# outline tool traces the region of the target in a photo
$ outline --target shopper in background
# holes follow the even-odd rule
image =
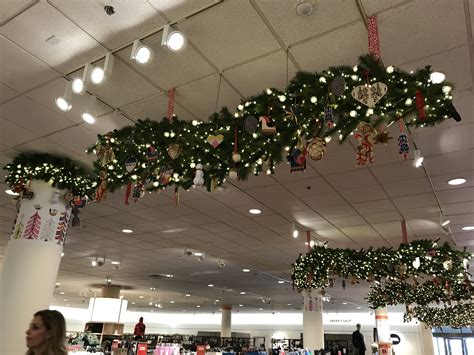
[[[134,331],[134,339],[136,340],[140,340],[144,338],[146,326],[143,322],[143,317],[141,317],[140,316],[139,321],[135,326]]]
[[[361,326],[362,325],[358,324],[356,326],[357,330],[352,333],[352,342],[354,349],[354,355],[364,355],[366,351],[366,348],[363,335],[360,332]]]
[[[26,355],[67,355],[66,344],[66,324],[63,315],[59,312],[55,310],[42,310],[35,313],[33,318],[26,333],[26,343],[28,350]]]

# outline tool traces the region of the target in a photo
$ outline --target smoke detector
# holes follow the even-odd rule
[[[301,16],[307,17],[311,15],[312,14],[314,10],[314,6],[312,3],[302,0],[300,0],[300,2],[296,7],[296,13]]]

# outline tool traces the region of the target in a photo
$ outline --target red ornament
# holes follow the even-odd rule
[[[425,120],[426,118],[426,114],[424,108],[425,104],[424,99],[424,97],[421,91],[420,90],[416,90],[416,96],[415,94],[416,102],[416,106],[420,120]]]

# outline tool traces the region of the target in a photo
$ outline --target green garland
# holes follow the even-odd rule
[[[409,322],[416,318],[427,326],[432,327],[436,327],[447,326],[455,328],[466,327],[471,327],[474,323],[474,303],[463,303],[450,307],[438,308],[423,306],[417,306],[409,310],[404,316],[404,321]]]
[[[3,168],[9,172],[6,178],[6,182],[13,188],[20,191],[27,182],[33,179],[49,182],[56,188],[68,190],[78,196],[92,196],[94,188],[96,185],[95,179],[88,175],[84,169],[79,167],[68,158],[53,156],[49,154],[20,154],[9,164]]]
[[[107,172],[107,189],[114,190],[122,186],[138,182],[145,185],[150,190],[162,189],[169,185],[189,189],[193,184],[196,164],[204,164],[204,185],[210,190],[224,183],[231,171],[241,179],[246,179],[249,174],[273,173],[275,165],[285,160],[287,155],[301,145],[301,137],[308,139],[315,137],[323,138],[328,142],[332,137],[342,144],[361,122],[368,122],[375,127],[385,127],[401,119],[406,126],[422,127],[435,125],[450,117],[461,120],[452,103],[452,83],[434,84],[430,81],[431,68],[427,67],[410,73],[391,67],[385,68],[370,55],[360,57],[358,66],[353,68],[345,66],[333,67],[320,73],[299,72],[285,90],[268,89],[262,93],[242,101],[233,115],[226,109],[212,115],[208,123],[183,121],[176,118],[170,122],[166,119],[160,122],[141,120],[134,125],[99,136],[96,146],[91,148],[90,152],[107,149],[114,153],[111,159],[99,158],[95,166],[97,174]],[[372,85],[378,82],[384,83],[389,90],[373,108],[366,107],[351,96],[352,90],[361,85]],[[270,116],[277,133],[273,135],[264,135],[259,129],[252,133],[248,128],[246,120],[250,117]],[[416,105],[417,92],[424,97],[425,120],[419,119]],[[207,142],[207,136],[223,134],[223,141],[216,149]],[[346,81],[338,97],[332,92],[332,83],[337,78]],[[334,127],[324,123],[324,113],[327,108],[332,108]],[[167,150],[171,144],[179,145],[182,153],[172,159]],[[163,182],[158,178],[162,171],[172,169],[174,176],[170,181]],[[125,162],[132,157],[137,159],[136,168],[130,172],[125,169]],[[151,148],[159,154],[156,158],[149,159],[147,150]],[[240,161],[236,162],[232,159],[235,150],[240,156]],[[235,129],[238,148],[234,149]]]
[[[343,249],[333,249],[326,246],[315,246],[306,256],[300,255],[293,265],[292,281],[299,290],[325,288],[329,286],[333,278],[338,276],[356,282],[363,281],[376,282],[369,295],[369,302],[373,308],[390,304],[410,304],[414,303],[424,305],[434,302],[447,302],[451,300],[469,300],[473,294],[473,287],[468,277],[467,266],[472,256],[469,252],[452,249],[447,242],[439,247],[436,242],[428,240],[417,240],[407,244],[401,244],[397,250],[385,248],[363,250]],[[413,286],[409,283],[413,279]]]

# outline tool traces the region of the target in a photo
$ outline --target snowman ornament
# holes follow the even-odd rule
[[[203,169],[203,165],[201,164],[197,164],[196,166],[196,170],[195,177],[193,181],[194,185],[197,186],[203,186],[204,182],[204,177],[203,179],[204,174]]]

